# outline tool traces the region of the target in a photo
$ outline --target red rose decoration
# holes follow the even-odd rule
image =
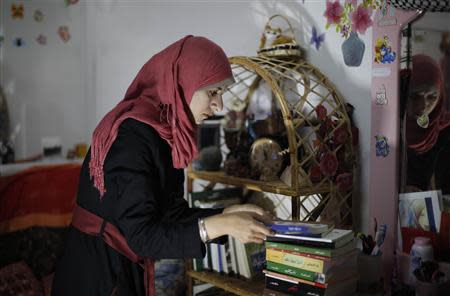
[[[323,121],[326,119],[327,115],[327,109],[322,105],[318,105],[317,107],[316,105],[315,111],[318,118]]]
[[[346,191],[350,190],[353,184],[353,177],[352,173],[342,173],[337,176],[336,181],[338,188],[341,191]]]
[[[320,168],[317,164],[316,166],[311,167],[309,173],[310,180],[314,183],[319,183],[322,178],[322,176]]]
[[[348,134],[346,125],[345,124],[335,130],[334,131],[333,136],[333,140],[334,144],[343,144],[347,141],[349,134]]]
[[[352,126],[351,128],[352,136],[352,142],[353,146],[357,146],[359,141],[359,130],[356,126]]]
[[[323,154],[320,159],[320,167],[321,173],[325,176],[334,176],[336,173],[338,166],[338,161],[335,154],[333,153],[328,152]]]

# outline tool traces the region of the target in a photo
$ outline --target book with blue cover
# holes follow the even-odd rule
[[[275,232],[281,234],[294,234],[315,237],[321,237],[321,234],[328,232],[332,227],[330,225],[317,223],[311,223],[296,221],[279,220],[275,220],[271,224],[267,225]]]

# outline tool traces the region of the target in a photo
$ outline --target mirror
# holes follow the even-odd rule
[[[433,190],[441,190],[444,196],[450,194],[450,54],[450,12],[427,12],[405,28],[402,33],[401,52],[401,75],[400,92],[401,102],[400,106],[402,147],[400,193]]]

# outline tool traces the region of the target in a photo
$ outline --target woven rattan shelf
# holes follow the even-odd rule
[[[301,186],[297,189],[292,188],[286,184],[279,180],[269,182],[242,178],[230,176],[221,171],[217,172],[203,171],[188,171],[188,177],[194,179],[199,179],[217,183],[243,187],[254,191],[274,193],[291,196],[307,195],[330,192],[330,184],[325,184],[321,186]]]
[[[249,296],[258,296],[262,295],[264,288],[264,280],[257,281],[243,280],[224,275],[219,274],[214,272],[203,271],[199,272],[195,271],[188,271],[187,274],[191,277],[200,281],[210,283],[217,287],[238,295]]]

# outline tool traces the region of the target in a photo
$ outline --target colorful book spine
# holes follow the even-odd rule
[[[280,273],[285,274],[302,279],[314,282],[323,283],[325,283],[326,278],[325,274],[318,273],[306,270],[293,267],[278,263],[269,261],[267,261],[267,269],[270,270]]]
[[[326,266],[326,262],[320,259],[303,256],[297,253],[293,253],[275,249],[271,248],[266,249],[266,257],[267,261],[271,261],[277,263],[283,264],[288,266],[306,270],[318,273],[324,273]]]
[[[300,296],[321,296],[325,295],[326,289],[302,283],[298,283],[270,276],[266,276],[266,288],[285,293],[289,295]]]
[[[332,249],[318,248],[310,247],[295,245],[280,243],[276,242],[266,241],[266,248],[273,248],[292,251],[301,253],[305,253],[314,255],[327,257],[331,257],[332,253]]]

